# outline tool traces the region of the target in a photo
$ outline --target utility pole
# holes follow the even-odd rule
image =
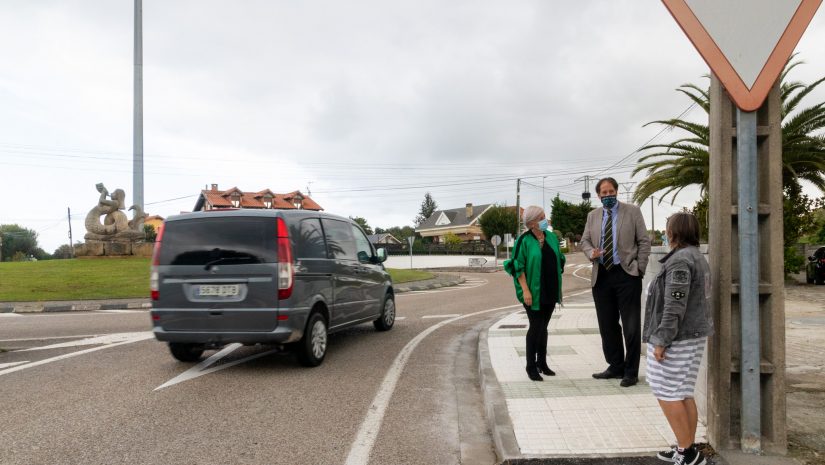
[[[520,236],[521,221],[520,214],[520,187],[521,179],[517,177],[517,187],[516,210],[516,215],[517,219],[516,230],[516,237]]]
[[[651,198],[651,245],[655,239],[655,224],[654,209],[655,199],[652,195]]]
[[[133,114],[133,202],[143,210],[144,204],[143,154],[143,111],[142,78],[142,0],[135,0],[134,5],[134,91]]]
[[[623,187],[625,191],[625,195],[627,196],[626,200],[627,204],[631,202],[632,194],[632,190],[631,192],[632,187],[637,183],[635,182],[623,182],[625,183],[620,183],[622,187]]]
[[[74,258],[73,243],[72,229],[71,218],[71,212],[70,207],[67,207],[68,214],[69,228],[69,240],[70,254],[71,258]]]
[[[589,183],[595,177],[588,175],[584,176],[574,180],[574,182],[584,181],[584,190],[582,194],[582,200],[590,200],[591,196],[589,189]]]

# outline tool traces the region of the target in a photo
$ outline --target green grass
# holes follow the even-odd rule
[[[0,302],[17,301],[49,301],[126,298],[149,298],[149,258],[87,258],[86,259],[54,260],[31,262],[0,262]],[[395,284],[432,278],[432,273],[414,270],[388,269]]]
[[[143,298],[149,296],[149,258],[91,258],[87,259],[54,260],[31,262],[0,262],[0,301],[37,301],[124,298]]]
[[[396,269],[388,269],[388,271],[392,277],[393,283],[397,284],[402,283],[413,281],[423,280],[432,278],[434,275],[428,272],[416,270]]]

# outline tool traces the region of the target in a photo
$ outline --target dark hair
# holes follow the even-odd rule
[[[603,182],[608,182],[612,184],[614,188],[614,189],[618,190],[618,184],[616,180],[614,178],[610,177],[607,177],[600,179],[597,183],[595,187],[595,191],[599,196],[600,194],[600,187]]]
[[[699,247],[700,236],[700,232],[698,220],[693,214],[686,212],[680,212],[674,214],[668,218],[666,228],[670,239],[676,247],[695,246]]]

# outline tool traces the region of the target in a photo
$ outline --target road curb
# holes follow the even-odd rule
[[[521,460],[525,457],[521,455],[507,407],[505,398],[492,366],[489,350],[488,339],[489,328],[499,320],[496,320],[482,332],[479,338],[478,356],[479,360],[479,374],[483,399],[496,454],[502,464],[516,463],[511,460]]]
[[[98,302],[92,301],[71,303],[61,302],[50,303],[46,302],[24,302],[12,304],[0,304],[0,313],[16,313],[20,314],[37,313],[52,313],[131,309],[144,310],[151,309],[152,305],[149,299],[135,300],[131,299],[127,301],[106,301]],[[420,284],[399,285],[394,288],[396,294],[414,291],[421,291],[456,286],[467,281],[464,277],[452,277],[442,280],[435,278],[435,282]]]

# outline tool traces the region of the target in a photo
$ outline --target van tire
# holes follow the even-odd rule
[[[385,298],[382,307],[382,312],[378,319],[373,321],[374,327],[379,331],[388,331],[393,327],[396,315],[395,305],[393,296],[388,294]]]
[[[196,362],[200,360],[205,348],[202,344],[186,343],[178,343],[170,342],[168,345],[171,352],[174,358],[182,362]]]
[[[318,312],[313,312],[309,317],[303,337],[295,346],[296,353],[298,360],[303,366],[310,367],[315,367],[320,365],[323,361],[326,354],[328,342],[328,330],[326,321],[322,314]]]

